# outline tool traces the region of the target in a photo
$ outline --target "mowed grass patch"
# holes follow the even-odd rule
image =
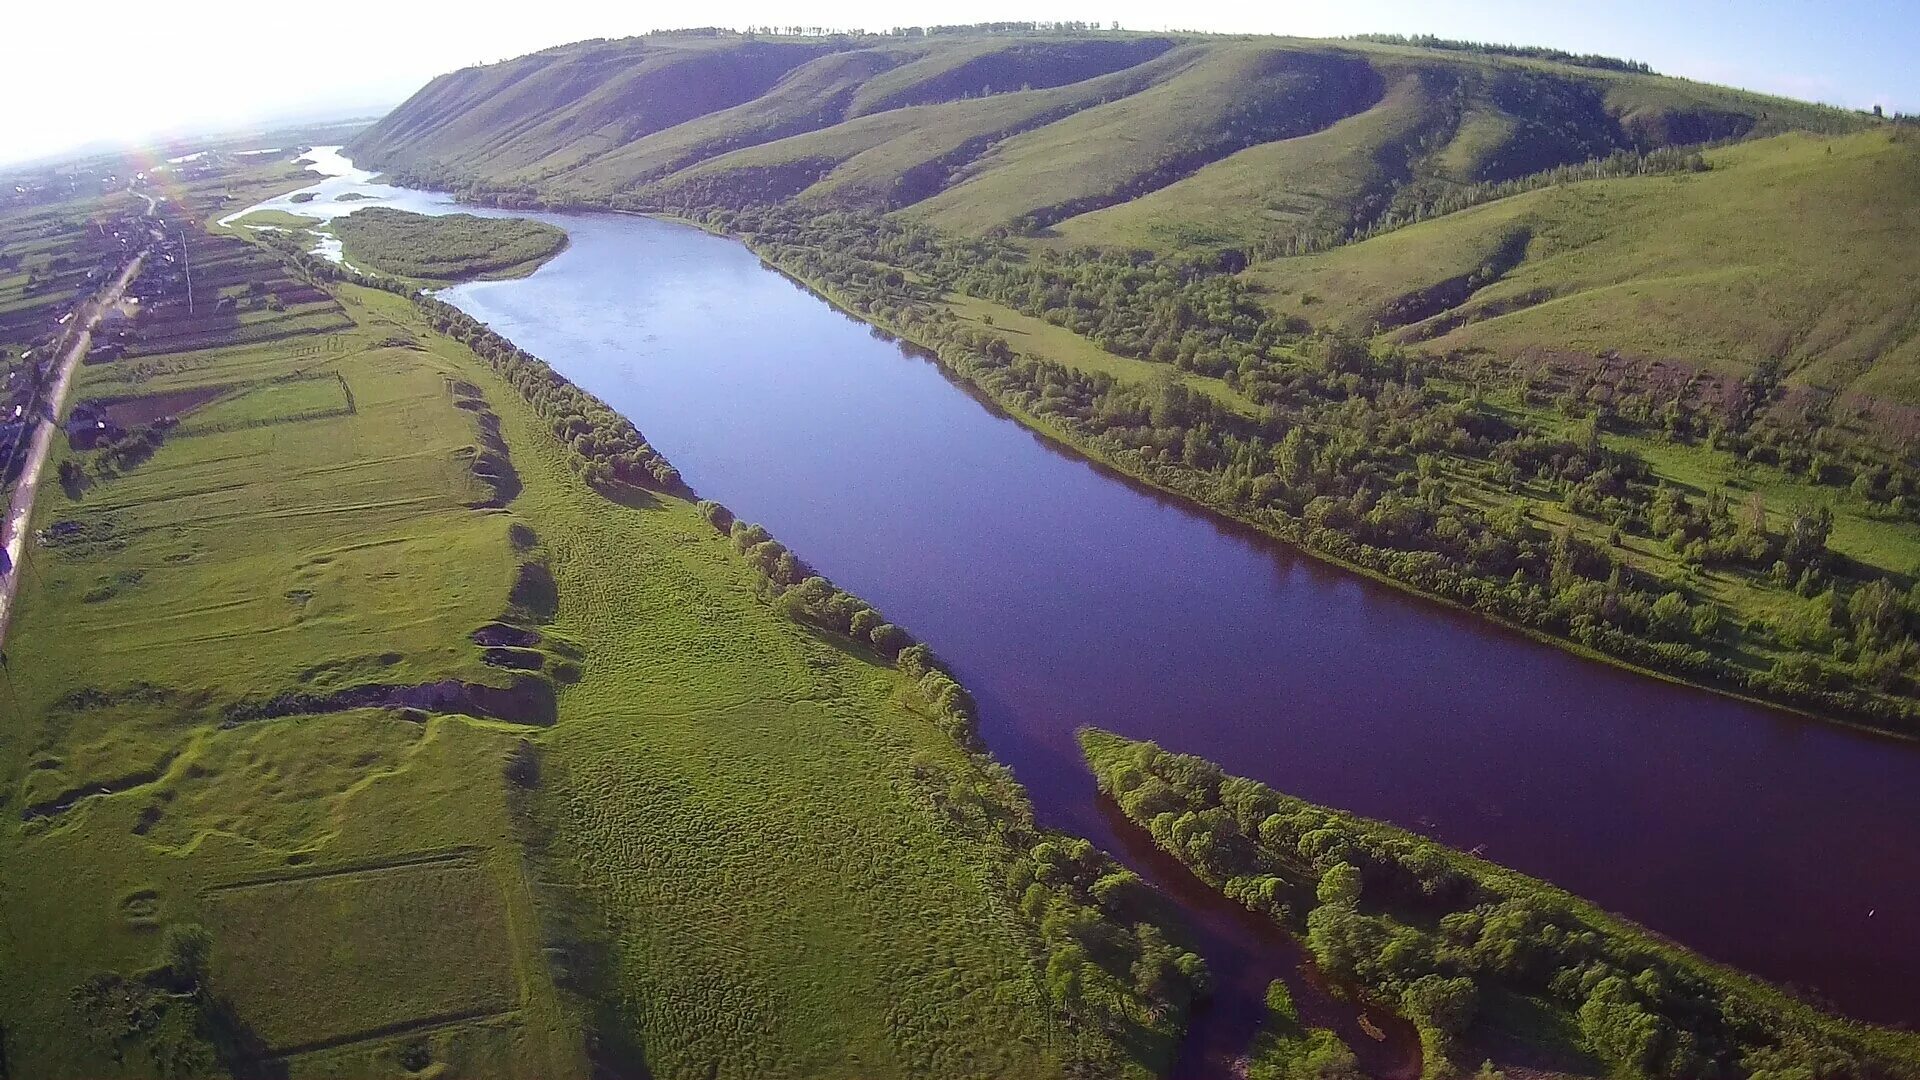
[[[505,904],[496,885],[472,855],[380,866],[319,869],[267,882],[218,888],[209,898],[215,940],[214,979],[259,1037],[277,1053],[299,1052],[423,1026],[502,1012],[516,1005],[517,991]]]
[[[344,415],[352,410],[354,404],[350,389],[344,377],[337,372],[317,372],[267,381],[230,396],[199,411],[185,427],[184,433],[189,434],[276,423],[296,422]]]

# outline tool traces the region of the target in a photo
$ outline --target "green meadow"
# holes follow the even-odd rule
[[[1043,1076],[1091,1059],[1141,1075],[1167,1050],[1126,1049],[1059,1010],[1034,967],[1036,928],[1001,881],[1007,856],[939,808],[936,792],[999,780],[945,731],[906,674],[770,610],[761,579],[689,501],[640,491],[613,501],[582,481],[544,423],[468,348],[434,333],[411,302],[388,293],[339,285],[331,329],[83,366],[73,395],[155,435],[144,457],[61,446],[48,468],[73,481],[43,491],[8,651],[0,894],[9,976],[0,990],[6,1059],[14,1076],[153,1076],[197,1070],[298,1077],[574,1075],[645,1068],[657,1076]],[[161,992],[185,978],[176,943],[194,926],[210,935],[210,956],[191,1006]]]

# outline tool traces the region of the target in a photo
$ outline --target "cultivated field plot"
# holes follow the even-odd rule
[[[296,875],[219,887],[209,897],[216,940],[215,977],[254,1031],[277,1054],[293,1054],[505,1012],[518,1003],[505,908],[499,889],[472,852],[403,858],[383,865],[311,870]]]
[[[222,352],[182,375],[149,380],[141,389],[160,395],[177,378],[225,378],[238,391],[186,413],[146,461],[104,476],[94,455],[78,454],[86,479],[47,501],[48,543],[36,564],[49,605],[25,617],[48,620],[49,634],[22,635],[23,654],[86,640],[96,646],[67,669],[95,687],[156,678],[177,686],[263,694],[365,672],[361,658],[391,658],[379,666],[386,681],[421,682],[475,671],[476,653],[464,635],[500,612],[512,576],[504,526],[470,509],[492,495],[461,455],[480,437],[471,414],[455,407],[446,376],[420,352],[355,344],[354,351],[309,364],[270,346]],[[109,385],[110,366],[88,369],[89,383]]]
[[[250,386],[199,411],[182,427],[187,434],[203,434],[249,427],[323,419],[350,414],[355,409],[352,391],[344,376],[334,372],[305,372],[269,380]]]

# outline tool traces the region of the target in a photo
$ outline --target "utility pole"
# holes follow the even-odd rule
[[[180,238],[184,263],[189,306],[189,314],[191,318],[194,314],[193,291],[191,277],[191,267],[190,250],[183,231],[176,234]]]

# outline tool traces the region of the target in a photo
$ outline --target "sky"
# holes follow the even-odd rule
[[[582,38],[623,36],[690,25],[744,26],[794,23],[880,31],[896,25],[1039,19],[1095,20],[1141,30],[1177,29],[1322,36],[1386,31],[1543,46],[1644,60],[1663,73],[1853,107],[1920,113],[1920,3],[1913,0],[1340,0],[1182,0],[928,0],[909,6],[888,0],[702,0],[698,5],[628,0],[440,0],[303,0],[297,3],[221,0],[97,0],[80,9],[44,0],[12,0],[0,41],[0,164],[35,158],[102,141],[130,142],[171,134],[242,130],[274,122],[383,112],[437,74]]]

